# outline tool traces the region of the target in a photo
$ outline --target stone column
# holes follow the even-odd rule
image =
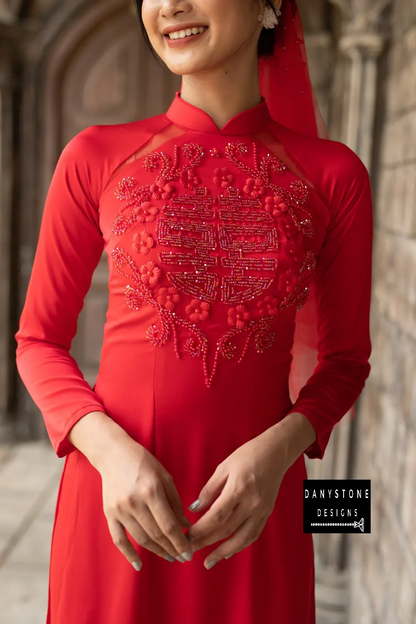
[[[20,5],[20,0],[14,2],[10,0],[0,0],[0,24],[14,24],[16,14],[19,7],[16,5]]]
[[[384,48],[387,40],[386,17],[390,0],[328,0],[342,10],[342,31],[338,44],[345,67],[342,87],[344,95],[341,114],[341,136],[336,138],[348,145],[359,156],[370,171],[374,136],[374,126],[376,111],[376,99],[378,79],[378,59]],[[317,565],[316,575],[317,587],[317,608],[320,624],[344,624],[348,621],[349,577],[349,536],[340,534],[316,535]],[[345,422],[334,429],[331,439],[331,448],[317,478],[327,478],[342,479],[367,476],[354,474],[354,455],[356,420]],[[359,400],[354,407],[359,418]]]
[[[343,31],[339,43],[339,48],[347,60],[347,69],[345,77],[345,99],[344,103],[342,133],[341,140],[357,153],[370,171],[376,106],[376,101],[378,70],[378,59],[384,49],[387,39],[387,25],[386,14],[391,0],[329,0],[341,9],[343,16]]]
[[[11,321],[13,309],[13,273],[14,267],[11,260],[12,256],[14,232],[12,217],[14,213],[13,208],[15,174],[15,156],[13,146],[13,131],[15,123],[15,90],[18,85],[16,74],[16,50],[14,25],[19,2],[8,0],[0,0],[0,442],[4,442],[10,439],[12,435],[12,425],[9,413],[12,401],[12,391],[14,375],[13,346]]]

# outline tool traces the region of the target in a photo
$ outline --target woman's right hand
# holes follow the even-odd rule
[[[144,447],[128,436],[123,436],[106,456],[104,462],[96,466],[102,478],[103,506],[112,540],[129,562],[138,570],[142,568],[142,562],[136,550],[127,535],[126,530],[138,544],[162,557],[170,556],[182,562],[192,559],[192,551],[189,543],[181,529],[181,525],[188,528],[190,524],[184,521],[183,507],[172,477],[155,457]]]

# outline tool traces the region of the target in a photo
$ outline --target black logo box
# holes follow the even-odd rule
[[[303,479],[303,533],[371,533],[371,480],[367,479]]]

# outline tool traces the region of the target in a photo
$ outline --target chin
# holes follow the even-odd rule
[[[182,76],[195,74],[201,72],[208,70],[210,66],[203,62],[196,62],[195,60],[191,62],[175,63],[174,62],[170,63],[167,59],[163,59],[165,64],[168,68],[173,74]]]

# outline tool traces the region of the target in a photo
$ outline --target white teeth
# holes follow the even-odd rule
[[[201,34],[208,28],[205,27],[195,27],[191,29],[182,30],[169,33],[169,38],[172,39],[180,39],[194,35]]]

